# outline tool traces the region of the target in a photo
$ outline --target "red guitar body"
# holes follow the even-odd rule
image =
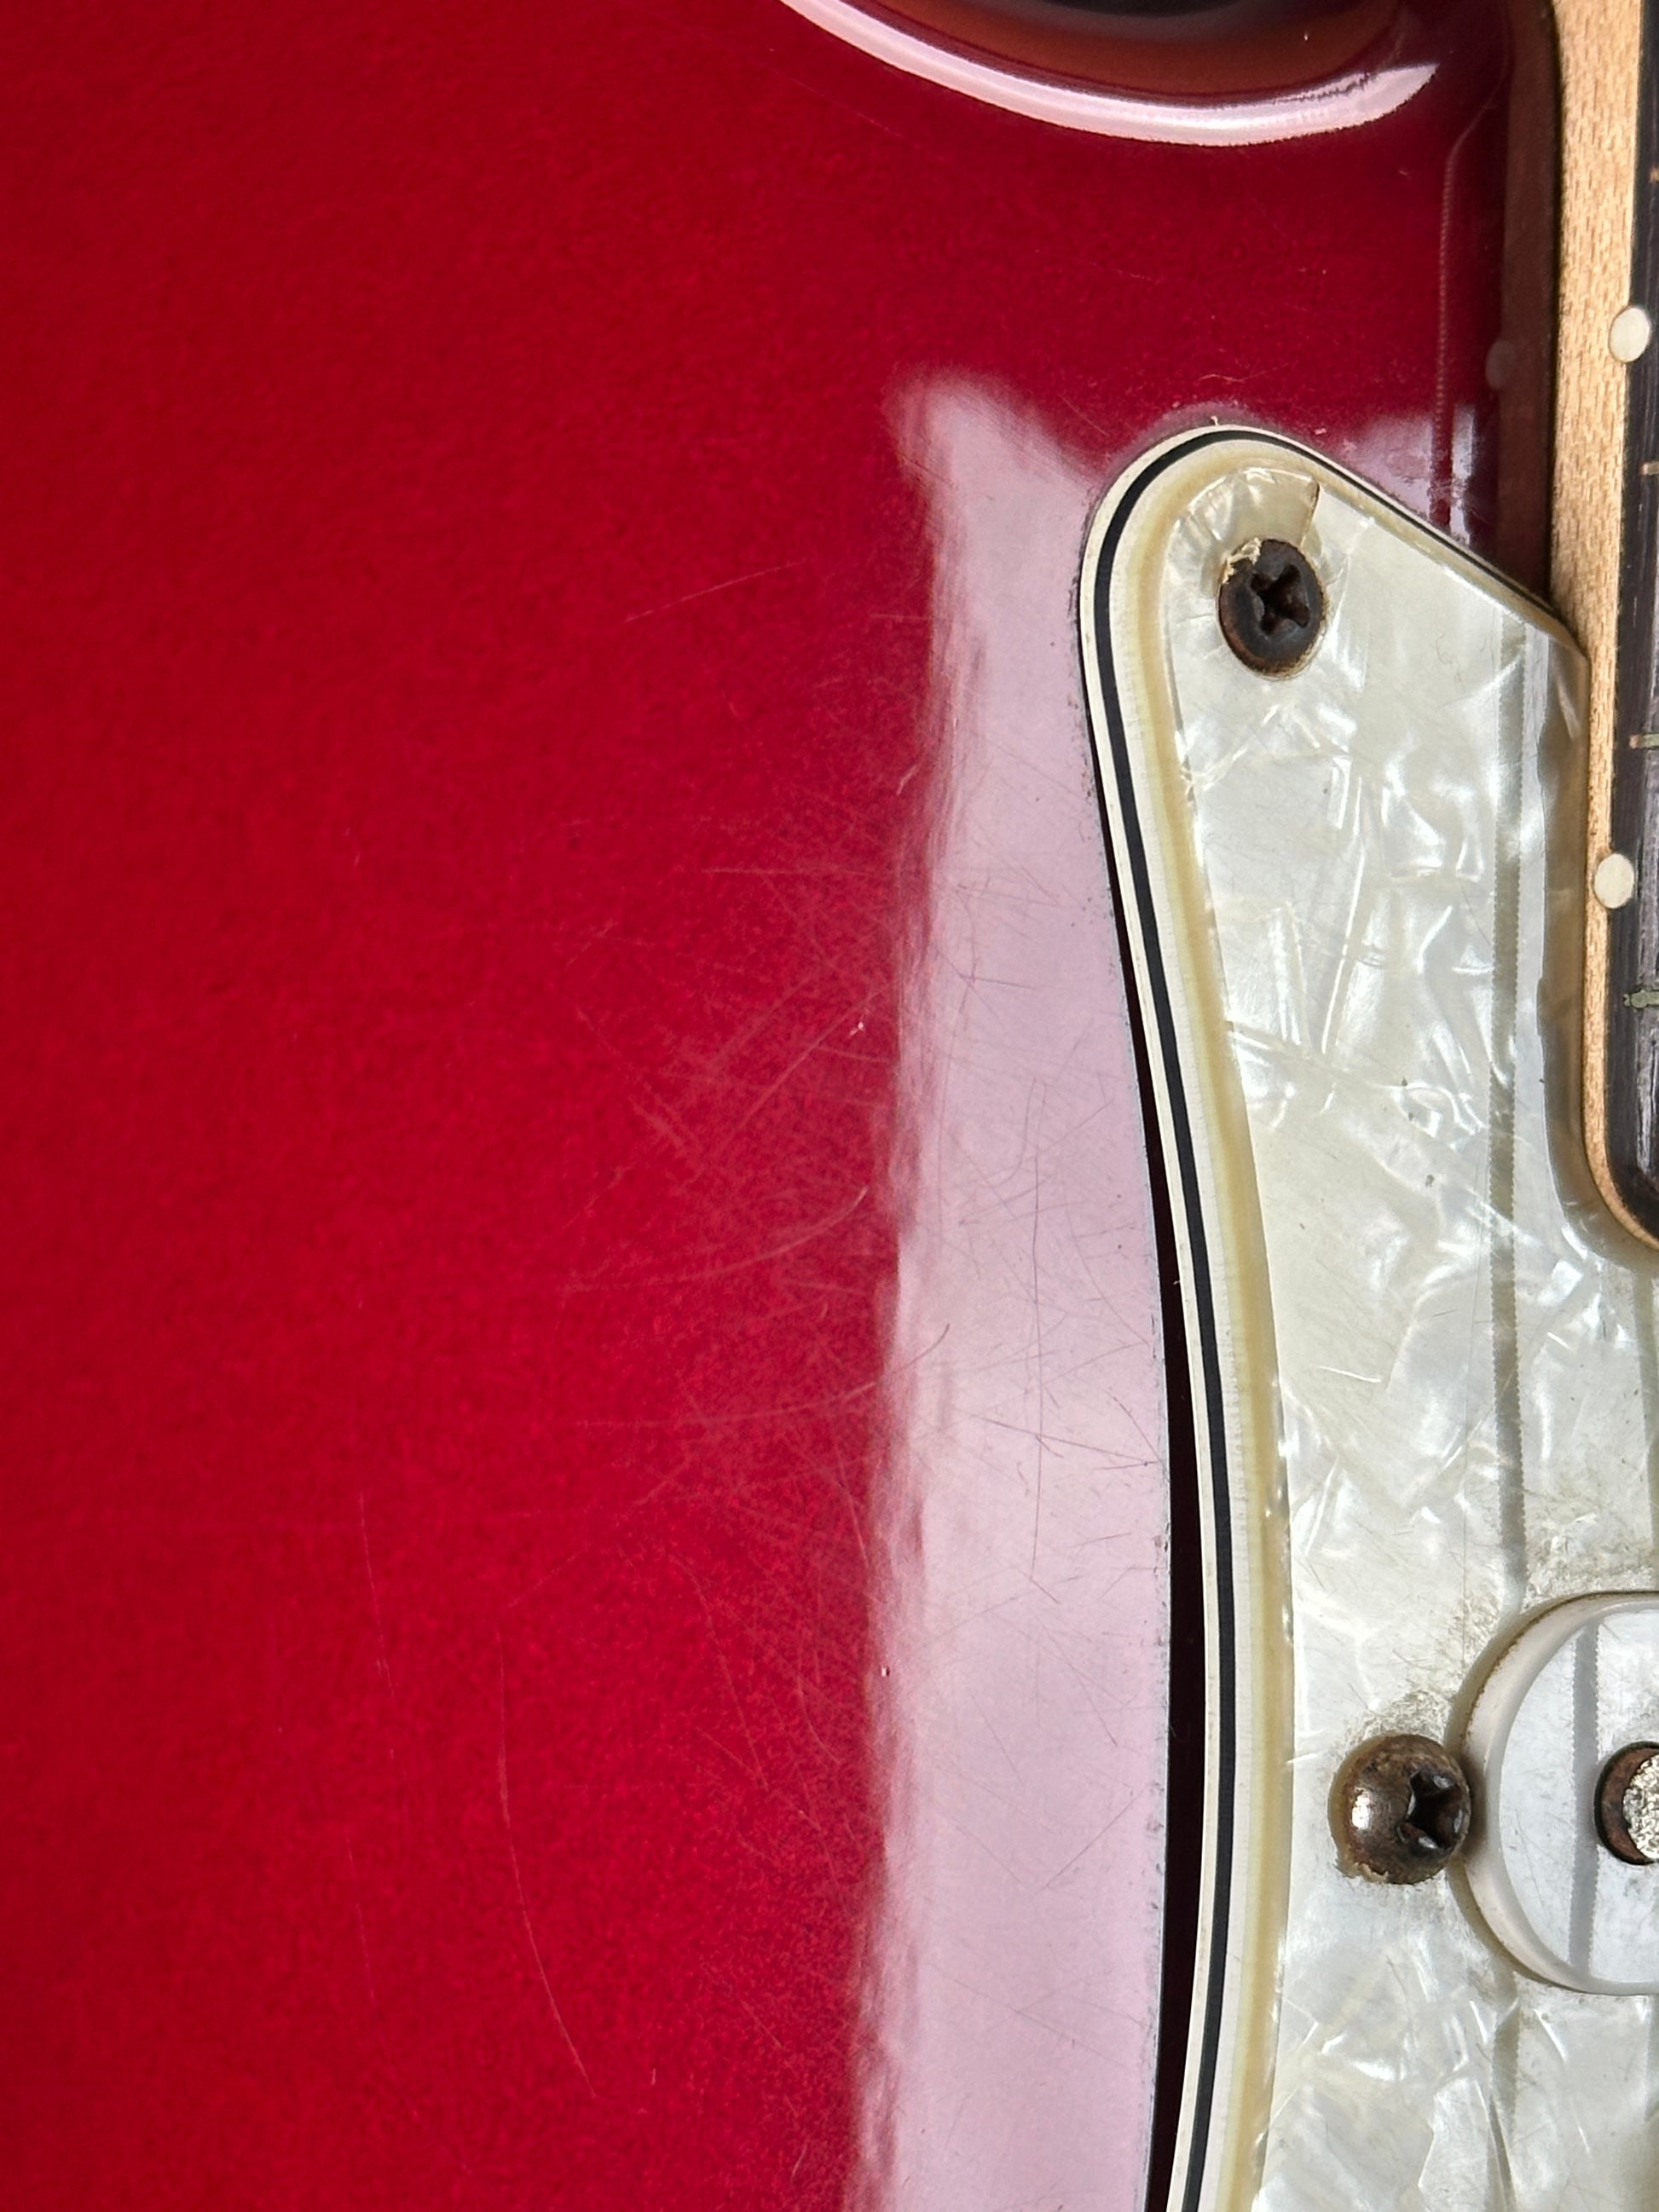
[[[1132,457],[1170,430],[1223,416],[1314,441],[1534,585],[1542,572],[1551,239],[1547,25],[1491,0],[1374,12],[1328,120],[1265,35],[1249,83],[1144,95],[1297,118],[1232,143],[1158,142],[1043,119],[891,64],[774,0],[613,8],[100,4],[11,11],[7,51],[6,762],[3,847],[4,1729],[5,2197],[16,2212],[420,2212],[1026,2205],[1137,2212],[1153,2172],[1170,1540],[1156,1257],[1103,862],[1074,836],[1049,875],[976,863],[957,833],[995,738],[964,736],[973,671],[1034,638],[1058,684],[1088,507]],[[1021,1500],[952,1618],[1012,1620],[989,1737],[931,1739],[900,1695],[927,1526],[929,1343],[904,1256],[937,1228],[945,1276],[968,1188],[1019,1224],[997,1297],[1021,1370],[1004,1474]],[[1067,1431],[1048,1413],[1085,1294],[1066,1208],[1105,1188],[1090,1264],[1118,1365],[1097,1377],[1146,1442],[1088,1527],[1054,1522]],[[1076,1763],[1043,1718],[1087,1695],[1136,1805],[1091,1874],[1090,1838],[1119,1814],[1103,1750],[1086,1828],[1011,1856]],[[999,936],[1020,882],[1060,998],[993,1040]],[[914,1861],[931,1759],[1009,1824]],[[1064,1927],[1042,1916],[1086,1878],[1090,1915],[1131,1915],[1073,2003]],[[1109,1540],[1133,1601],[1097,1669],[1071,1632],[1114,1616],[1088,1547]],[[1066,989],[1109,1083],[1060,1105]],[[1092,805],[1077,690],[1075,774],[1033,757],[1069,823]],[[927,963],[943,929],[959,951],[954,1000]]]

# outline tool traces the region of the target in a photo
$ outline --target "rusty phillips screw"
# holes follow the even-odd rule
[[[1288,675],[1305,662],[1318,640],[1324,617],[1324,593],[1317,576],[1301,550],[1283,540],[1266,538],[1249,540],[1233,552],[1225,564],[1218,599],[1218,614],[1221,629],[1236,657],[1253,670],[1268,675]]]
[[[1460,1762],[1443,1745],[1421,1735],[1401,1734],[1373,1737],[1352,1753],[1338,1774],[1331,1801],[1332,1828],[1345,1869],[1374,1881],[1396,1885],[1414,1884],[1437,1874],[1458,1855],[1468,1836],[1472,1802],[1469,1784]]]

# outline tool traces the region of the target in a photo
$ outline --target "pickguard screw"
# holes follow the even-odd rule
[[[1338,1774],[1331,1801],[1332,1827],[1345,1870],[1378,1882],[1397,1885],[1416,1884],[1442,1871],[1461,1852],[1469,1832],[1472,1803],[1469,1783],[1459,1761],[1443,1744],[1425,1736],[1397,1733],[1370,1739],[1352,1753]]]
[[[1614,1856],[1631,1865],[1650,1865],[1659,1861],[1659,1744],[1643,1741],[1620,1750],[1607,1762],[1600,1778],[1595,1802],[1596,1826],[1603,1844]]]
[[[1218,598],[1218,614],[1221,629],[1235,655],[1248,666],[1263,674],[1285,675],[1303,665],[1316,644],[1323,622],[1325,601],[1322,587],[1311,565],[1298,549],[1280,538],[1248,540],[1231,555],[1225,565]]]

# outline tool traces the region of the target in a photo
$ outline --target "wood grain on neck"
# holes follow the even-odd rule
[[[1608,919],[1588,888],[1595,867],[1607,851],[1615,705],[1628,372],[1610,350],[1608,328],[1630,295],[1642,20],[1641,0],[1556,0],[1562,79],[1562,219],[1552,565],[1553,596],[1584,647],[1589,665],[1589,803],[1585,899],[1584,1115],[1590,1167],[1603,1196],[1626,1228],[1642,1233],[1617,1193],[1607,1165],[1605,1128]]]

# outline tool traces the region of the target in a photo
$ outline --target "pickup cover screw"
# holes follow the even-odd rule
[[[1308,658],[1318,639],[1324,615],[1324,592],[1310,564],[1298,549],[1279,538],[1250,539],[1234,551],[1226,562],[1218,598],[1218,618],[1229,646],[1240,660],[1256,672],[1273,675],[1289,674]]]
[[[1338,1775],[1331,1802],[1332,1827],[1346,1870],[1375,1881],[1395,1885],[1415,1884],[1439,1872],[1458,1855],[1468,1836],[1472,1792],[1460,1761],[1443,1745],[1422,1735],[1395,1734],[1372,1738],[1352,1752]]]
[[[1604,1768],[1598,1788],[1595,1808],[1597,1828],[1603,1844],[1613,1855],[1628,1864],[1648,1865],[1659,1862],[1659,1744],[1646,1742],[1632,1745],[1616,1753]]]

